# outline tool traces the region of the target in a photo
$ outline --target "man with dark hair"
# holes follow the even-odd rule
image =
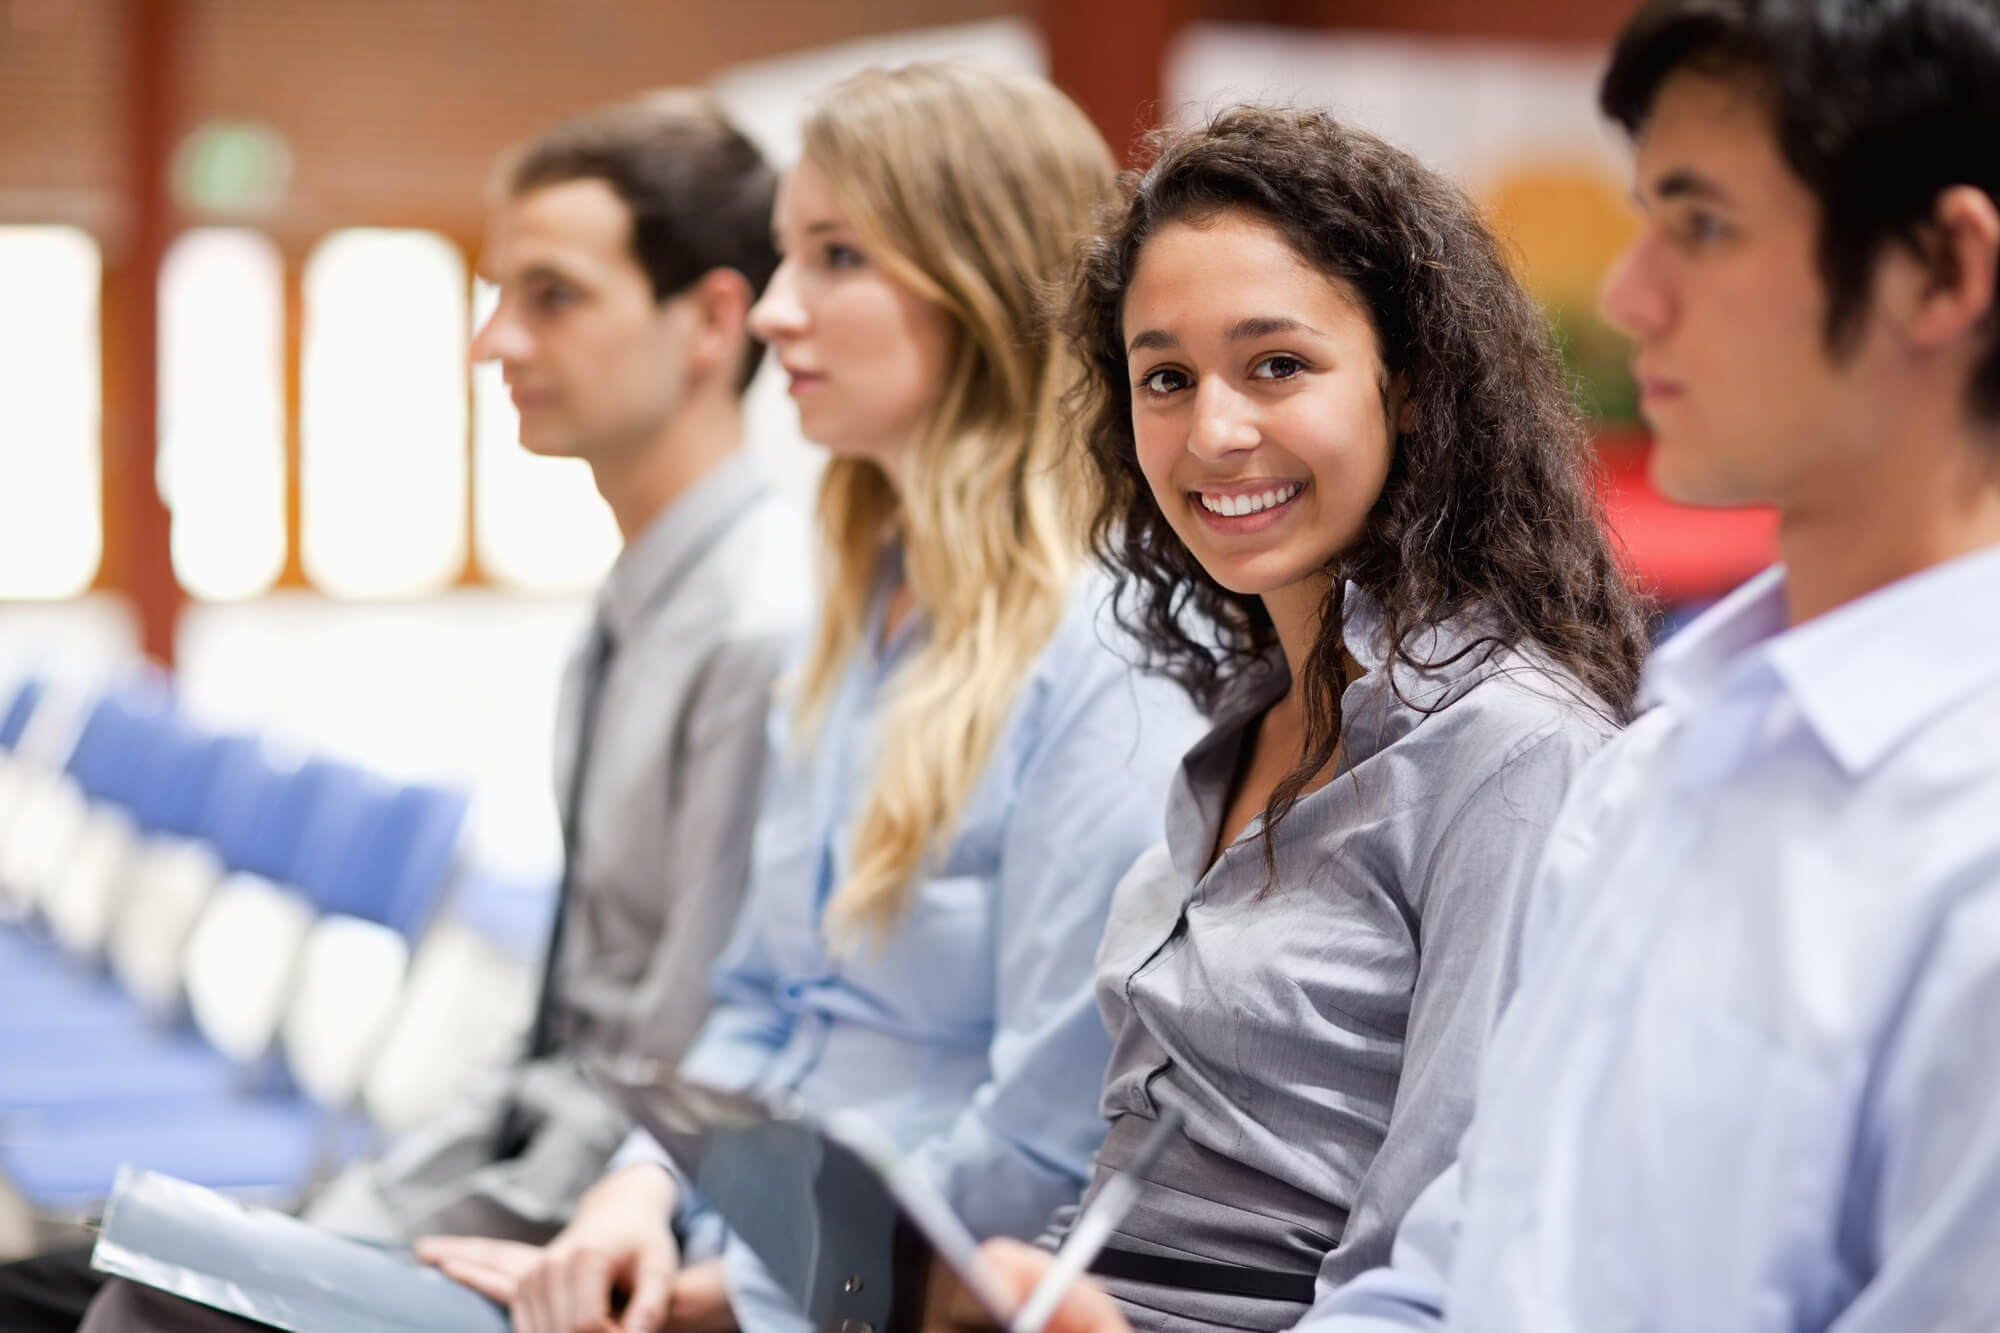
[[[526,1060],[495,1075],[379,1158],[349,1170],[316,1198],[306,1217],[346,1233],[402,1242],[439,1230],[538,1241],[554,1234],[629,1127],[580,1072],[582,1061],[639,1057],[675,1063],[707,1012],[707,966],[732,926],[747,874],[750,829],[765,748],[763,723],[783,646],[804,619],[808,589],[805,527],[743,452],[742,396],[763,350],[746,332],[747,312],[778,263],[768,227],[776,177],[757,150],[702,92],[672,90],[563,122],[530,142],[503,166],[480,264],[499,301],[471,344],[475,359],[498,361],[520,417],[520,441],[531,453],[584,459],[627,544],[598,594],[595,622],[566,679],[558,755],[565,852],[563,895]]]
[[[1992,0],[1662,0],[1640,9],[1617,45],[1602,100],[1634,137],[1641,231],[1603,287],[1605,311],[1632,336],[1657,485],[1683,502],[1776,507],[1783,560],[1662,647],[1647,672],[1652,710],[1607,748],[1579,780],[1551,834],[1523,944],[1520,989],[1489,1043],[1477,1109],[1457,1160],[1405,1216],[1390,1265],[1327,1292],[1302,1327],[1317,1333],[1382,1333],[1394,1329],[1903,1333],[2000,1329],[2000,1057],[2000,627],[2000,6]],[[1079,1291],[1064,1312],[1063,1333],[1116,1328],[1106,1305]],[[1021,1285],[1042,1266],[1010,1249],[994,1256]]]
[[[379,1158],[358,1164],[329,1184],[304,1215],[336,1231],[397,1244],[441,1231],[540,1242],[555,1234],[629,1129],[625,1117],[586,1080],[587,1062],[648,1059],[675,1064],[707,1012],[707,965],[729,933],[747,876],[749,835],[765,749],[764,719],[783,648],[802,622],[809,596],[806,526],[743,453],[742,396],[762,350],[746,333],[746,313],[777,264],[768,225],[776,178],[756,149],[702,93],[671,91],[581,117],[552,128],[507,159],[500,174],[480,270],[498,289],[497,307],[472,340],[474,357],[499,362],[531,453],[584,459],[626,542],[600,592],[590,635],[567,673],[556,754],[565,857],[561,897],[536,1017],[523,1059],[486,1075]],[[16,1265],[16,1283],[0,1274],[0,1326],[73,1329],[97,1281],[80,1252]],[[185,1328],[241,1326],[232,1318],[141,1288],[112,1284],[91,1321]]]

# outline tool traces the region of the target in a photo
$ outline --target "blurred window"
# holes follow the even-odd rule
[[[95,241],[80,229],[63,226],[0,226],[0,409],[0,597],[57,599],[85,593],[97,573],[102,552],[100,424],[100,255]]]
[[[355,229],[334,233],[316,249],[304,272],[301,432],[301,556],[311,582],[336,596],[395,597],[429,593],[454,582],[465,562],[467,273],[460,253],[440,235],[422,231]]]
[[[582,591],[597,584],[619,551],[620,540],[611,512],[596,491],[587,465],[578,459],[538,457],[525,451],[518,442],[518,418],[496,362],[485,362],[473,368],[475,497],[474,538],[481,567],[496,582],[539,591]],[[473,318],[475,328],[492,312],[498,290],[483,281],[474,285]]]
[[[276,245],[258,232],[231,228],[202,228],[185,233],[169,250],[161,274],[160,492],[172,512],[172,561],[178,581],[195,598],[228,599],[252,596],[269,588],[282,571],[286,550],[285,517],[283,262]]]

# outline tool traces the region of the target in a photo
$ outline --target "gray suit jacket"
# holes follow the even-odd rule
[[[749,458],[739,452],[681,496],[619,556],[597,602],[615,645],[604,686],[579,819],[577,858],[556,985],[561,1043],[549,1059],[491,1070],[429,1122],[332,1182],[307,1212],[308,1219],[350,1234],[395,1242],[442,1231],[541,1241],[565,1223],[580,1192],[599,1175],[628,1127],[579,1072],[583,1059],[643,1056],[676,1063],[708,1011],[707,970],[733,925],[747,875],[749,839],[766,750],[765,716],[780,662],[804,620],[811,593],[804,517],[767,487]],[[515,1099],[540,1116],[542,1127],[519,1158],[493,1163],[490,1153],[500,1117]],[[557,738],[557,792],[565,792],[576,745],[582,666],[577,659],[566,678]]]

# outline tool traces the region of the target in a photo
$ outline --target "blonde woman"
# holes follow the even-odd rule
[[[1168,775],[1201,723],[1176,687],[1136,675],[1117,651],[1101,579],[1086,573],[1084,527],[1093,497],[1082,454],[1061,437],[1058,403],[1077,368],[1043,310],[1114,171],[1106,146],[1075,107],[1043,81],[946,65],[867,73],[830,91],[805,127],[803,160],[781,186],[773,228],[784,259],[751,320],[790,377],[805,434],[831,451],[819,512],[829,573],[823,612],[791,694],[772,722],[779,758],[758,822],[749,902],[717,972],[717,1004],[682,1069],[701,1081],[866,1111],[917,1159],[980,1235],[1033,1234],[1056,1203],[1076,1196],[1103,1128],[1095,1102],[1109,1047],[1090,992],[1091,963],[1115,879],[1158,834]],[[509,1305],[525,1333],[608,1327],[614,1291],[628,1294],[622,1328],[689,1328],[767,1325],[780,1315],[740,1247],[700,1263],[702,1226],[668,1172],[640,1154],[587,1193],[574,1223],[545,1249],[451,1239],[422,1249],[447,1272]]]

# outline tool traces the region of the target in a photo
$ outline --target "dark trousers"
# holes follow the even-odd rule
[[[91,1250],[88,1246],[54,1251],[0,1266],[0,1328],[13,1333],[74,1333],[82,1322],[89,1303],[109,1279],[89,1266]]]

